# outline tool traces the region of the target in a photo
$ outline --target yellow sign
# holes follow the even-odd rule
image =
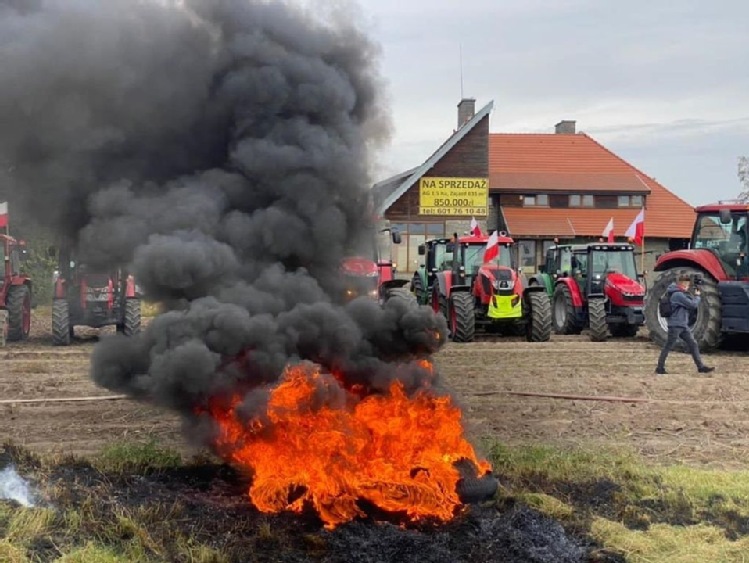
[[[472,216],[486,216],[488,204],[488,182],[485,178],[422,177],[419,186],[420,191],[419,210],[419,215]]]

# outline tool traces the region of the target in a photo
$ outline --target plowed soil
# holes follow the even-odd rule
[[[749,455],[749,367],[746,353],[728,352],[708,355],[705,360],[718,369],[708,376],[697,374],[688,355],[673,352],[669,359],[667,376],[655,376],[654,369],[659,350],[641,335],[633,339],[619,339],[593,344],[585,334],[573,337],[553,336],[549,343],[529,343],[515,337],[467,344],[450,344],[435,358],[445,381],[464,408],[471,435],[496,438],[508,444],[535,443],[592,447],[610,445],[631,447],[655,461],[730,467],[742,465]],[[127,400],[117,401],[26,404],[0,404],[0,441],[10,439],[39,453],[92,453],[114,440],[150,436],[187,452],[176,415]],[[88,377],[89,358],[98,332],[84,329],[71,347],[53,347],[49,334],[50,318],[42,309],[35,312],[30,341],[12,344],[0,350],[0,400],[111,395],[107,390],[96,387]],[[516,396],[507,392],[557,393],[590,396],[600,395],[647,399],[652,402],[612,402]]]

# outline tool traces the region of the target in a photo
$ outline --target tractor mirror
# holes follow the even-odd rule
[[[425,255],[426,253],[425,245],[424,244],[420,244],[419,246],[418,244],[418,255]]]
[[[53,258],[56,256],[57,252],[57,248],[54,246],[49,246],[47,249],[47,255],[49,258]]]
[[[732,216],[730,210],[726,209],[721,209],[720,212],[719,216],[721,224],[722,224],[726,225],[731,223],[732,221]]]
[[[546,266],[542,264],[543,265],[539,265],[538,268],[539,273],[544,274],[546,273]]]
[[[400,244],[401,242],[401,235],[399,231],[395,229],[394,228],[391,232],[391,238],[393,243],[396,244]]]

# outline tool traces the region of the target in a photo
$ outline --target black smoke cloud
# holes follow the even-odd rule
[[[43,0],[25,3],[0,0],[0,57],[3,89],[0,93],[0,181],[11,187],[14,202],[33,211],[38,220],[53,226],[75,248],[78,259],[98,269],[121,264],[130,266],[147,296],[164,302],[170,308],[137,337],[105,339],[95,347],[91,374],[97,384],[188,413],[208,396],[240,390],[247,393],[244,410],[263,403],[257,386],[276,381],[289,361],[313,361],[377,392],[398,377],[413,391],[432,377],[415,359],[436,350],[445,339],[446,323],[428,309],[358,300],[344,307],[333,303],[340,259],[352,249],[364,249],[373,229],[367,204],[370,152],[388,137],[388,117],[381,103],[382,84],[376,68],[377,49],[343,12],[314,17],[289,3],[245,0],[187,0],[183,3],[122,0]]]

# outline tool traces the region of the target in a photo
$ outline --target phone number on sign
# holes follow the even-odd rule
[[[426,208],[422,207],[418,210],[421,215],[439,215],[468,216],[474,215],[479,216],[485,216],[487,213],[487,207],[430,207]]]

